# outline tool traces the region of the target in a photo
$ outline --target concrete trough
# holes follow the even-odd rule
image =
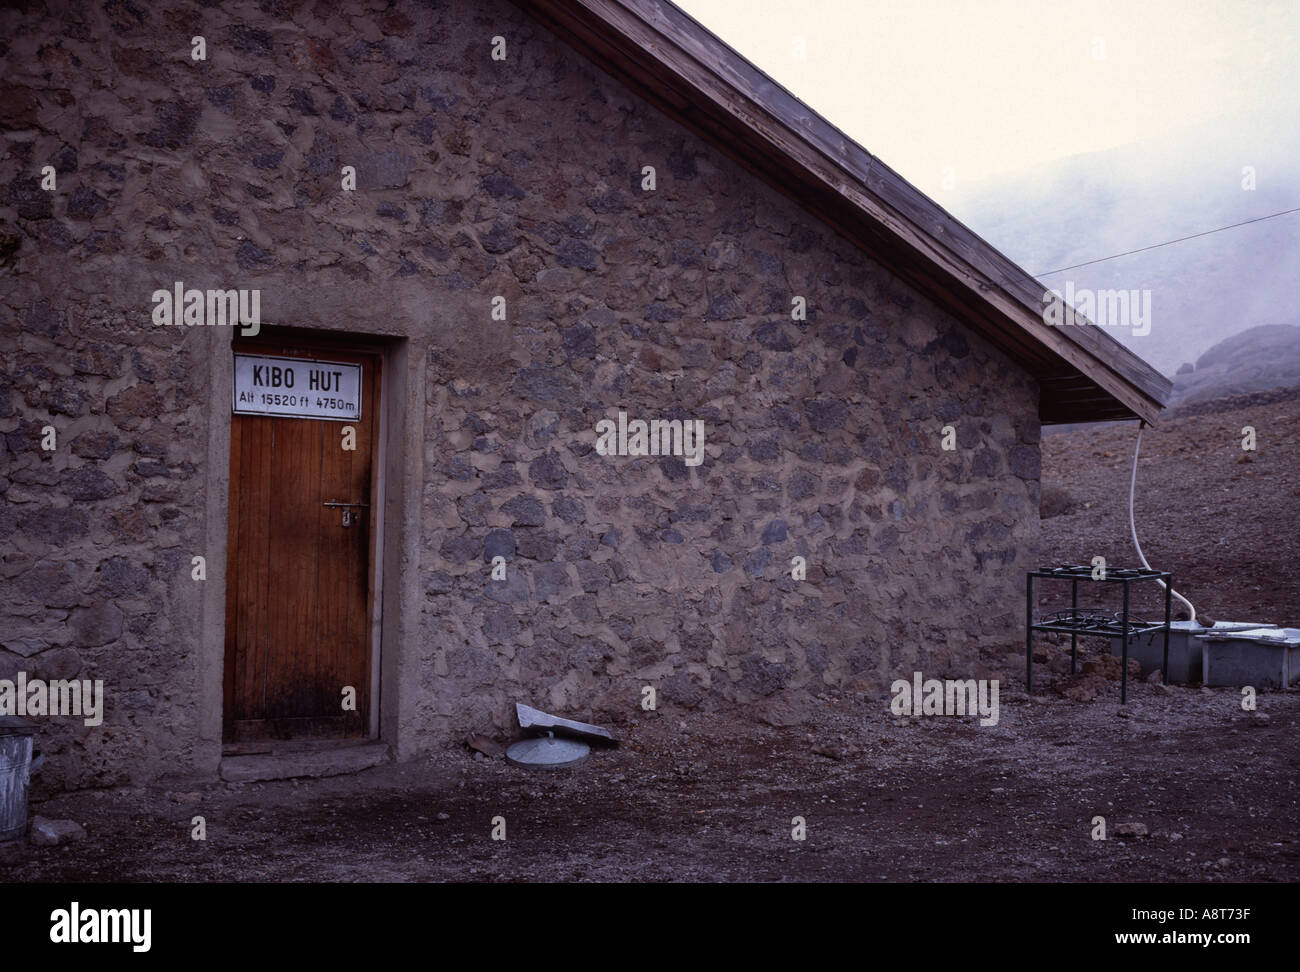
[[[1211,629],[1192,621],[1173,621],[1171,625],[1169,640],[1169,679],[1171,683],[1189,684],[1200,683],[1203,678],[1203,646],[1196,638],[1211,632],[1218,633],[1266,629],[1281,630],[1275,625],[1264,625],[1253,623],[1215,622]],[[1128,658],[1138,660],[1144,674],[1162,667],[1164,640],[1163,630],[1130,636]],[[1111,655],[1122,657],[1122,637],[1110,638]]]
[[[1300,628],[1279,628],[1274,626],[1254,628],[1235,632],[1219,632],[1212,630],[1196,637],[1202,648],[1202,676],[1204,684],[1212,686],[1252,686],[1258,688],[1288,688],[1300,678]]]

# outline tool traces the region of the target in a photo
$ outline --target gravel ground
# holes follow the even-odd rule
[[[346,777],[260,784],[218,784],[193,793],[153,789],[86,791],[58,795],[34,811],[84,823],[86,839],[55,848],[16,844],[0,851],[0,880],[31,881],[1178,881],[1294,881],[1300,878],[1300,804],[1295,782],[1300,694],[1262,694],[1257,713],[1243,712],[1236,690],[1170,689],[1141,682],[1122,711],[1114,694],[1088,703],[1003,691],[996,727],[963,717],[895,718],[884,700],[826,699],[802,727],[778,729],[751,722],[741,714],[641,720],[617,749],[594,750],[587,762],[571,770],[539,772],[455,750]],[[207,841],[190,839],[191,818],[206,817]],[[1092,840],[1094,816],[1105,816],[1109,840]],[[494,816],[506,818],[506,841],[491,840]],[[806,820],[806,840],[790,836],[795,816]]]

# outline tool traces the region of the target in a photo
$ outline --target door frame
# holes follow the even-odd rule
[[[234,353],[273,354],[284,345],[325,354],[343,352],[373,356],[378,407],[372,418],[370,524],[370,541],[368,554],[367,629],[368,634],[369,710],[363,740],[374,741],[380,738],[381,676],[382,672],[386,487],[391,414],[389,368],[393,342],[376,341],[374,336],[292,327],[264,327],[256,337],[243,338],[234,330],[218,343],[225,361],[223,371],[232,376]],[[226,400],[223,420],[225,449],[222,481],[225,486],[223,520],[225,548],[221,566],[223,582],[228,578],[228,563],[234,552],[236,520],[230,509],[231,425],[233,419],[232,404],[229,399],[230,378],[224,381]],[[220,739],[225,737],[227,703],[233,677],[226,641],[227,613],[227,591],[221,593],[221,692],[218,709]],[[356,737],[337,739],[339,746],[357,742]],[[276,745],[293,745],[293,741],[276,740]],[[265,345],[265,352],[259,351],[258,344]]]

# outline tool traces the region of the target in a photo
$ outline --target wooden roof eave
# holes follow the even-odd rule
[[[1133,417],[1154,421],[1168,398],[1173,383],[1094,324],[1051,326],[1043,318],[1044,286],[672,4],[659,0],[514,0],[519,5],[581,53],[853,241],[936,300],[1039,378],[1044,390],[1039,415],[1045,423]],[[1083,382],[1052,386],[1051,378],[1083,378]]]

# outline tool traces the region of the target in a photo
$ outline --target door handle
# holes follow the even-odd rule
[[[344,527],[349,527],[353,521],[355,515],[352,511],[352,508],[369,508],[369,503],[354,502],[346,502],[331,501],[322,503],[324,507],[343,508],[341,519],[341,525]]]

